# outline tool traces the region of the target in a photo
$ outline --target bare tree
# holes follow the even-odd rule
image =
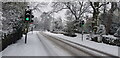
[[[98,23],[98,17],[100,13],[100,8],[103,6],[108,4],[109,3],[105,3],[95,2],[90,2],[90,4],[93,10],[93,18],[92,22],[93,20],[92,27],[94,32],[96,33],[97,29],[97,28],[94,27],[99,25],[98,24],[97,21]]]
[[[24,15],[24,10],[27,4],[25,1],[25,3],[19,2],[3,2],[2,5],[2,10],[3,8],[2,12],[4,13],[2,15],[5,19],[6,17],[6,20],[2,20],[2,24],[4,25],[2,29],[6,31],[11,31],[14,29],[12,28],[16,29],[13,27],[15,27],[22,24],[23,23],[19,23],[23,20],[20,18],[18,18],[22,15]]]
[[[112,23],[113,13],[117,8],[117,3],[115,2],[111,2],[111,8],[108,12],[108,17],[106,27],[106,33],[109,34],[110,32],[111,25]]]
[[[77,1],[75,2],[55,2],[53,6],[54,8],[52,12],[50,13],[55,12],[56,12],[56,13],[64,9],[68,9],[72,14],[75,18],[77,20],[79,20],[83,14],[84,13],[88,11],[86,10],[90,7],[89,6],[87,2],[83,2]]]
[[[68,11],[66,12],[66,16],[68,20],[68,22],[67,22],[68,25],[67,26],[70,25],[68,28],[71,26],[72,28],[71,29],[72,29],[71,31],[73,31],[74,29],[78,29],[80,22],[82,19],[84,13],[89,12],[88,8],[89,9],[89,5],[88,2],[72,1],[72,2],[54,2],[52,7],[53,7],[53,10],[51,11],[51,13],[54,13],[54,12],[56,13],[62,10],[65,9]],[[73,25],[70,25],[70,23]],[[73,26],[73,27],[72,26]],[[73,28],[73,29],[72,29]]]

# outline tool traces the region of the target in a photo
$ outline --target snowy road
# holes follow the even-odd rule
[[[44,39],[41,40],[43,41],[47,41],[45,42],[48,43],[50,47],[53,47],[51,48],[52,52],[55,51],[58,57],[59,56],[63,55],[66,56],[94,56],[92,54],[79,49],[73,46],[61,41],[57,40],[56,39],[56,38],[48,36],[49,35],[44,34],[42,32],[39,34],[43,34],[41,35],[38,35],[43,38],[44,37]],[[46,40],[44,40],[45,38]],[[50,46],[50,44],[51,44],[51,45]],[[54,55],[55,55],[55,54],[54,53]],[[47,45],[47,44],[46,44],[46,45]]]
[[[62,47],[58,45],[54,42],[50,40],[49,39],[51,38],[41,35],[41,33],[39,33],[37,34],[39,39],[40,39],[40,41],[44,46],[45,50],[47,51],[49,56],[73,56],[75,55],[71,53]]]
[[[74,56],[110,56],[109,58],[113,58],[114,56],[110,54],[105,53],[98,50],[95,50],[85,46],[83,46],[78,44],[70,41],[64,40],[65,39],[59,38],[59,37],[54,37],[44,33],[44,32],[43,33],[41,33],[45,37],[57,44],[59,44],[57,46],[61,46],[65,48],[61,48],[61,49],[66,49],[66,51],[68,51],[73,54]],[[111,56],[113,56],[111,57]],[[93,58],[94,58],[94,57]]]
[[[24,37],[16,43],[9,46],[3,51],[2,52],[2,56],[74,56],[74,54],[73,54],[68,51],[64,49],[60,46],[57,45],[53,42],[47,39],[50,39],[48,38],[47,38],[42,35],[37,31],[35,31],[32,33],[33,32],[28,33],[28,40],[26,45],[24,42]]]
[[[2,56],[105,56],[102,54],[100,54],[93,51],[87,49],[81,46],[79,46],[77,45],[66,41],[58,40],[58,38],[50,36],[49,36],[46,34],[42,32],[36,31],[32,32],[34,33],[30,32],[28,34],[28,40],[26,45],[24,42],[24,37],[16,43],[9,46],[3,51],[2,52]]]

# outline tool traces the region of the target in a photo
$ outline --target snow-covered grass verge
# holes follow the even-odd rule
[[[56,34],[48,32],[45,32],[45,33],[50,35],[53,36],[59,37],[67,40],[81,44],[85,46],[87,46],[94,49],[108,53],[116,56],[120,56],[118,54],[118,52],[120,48],[120,47],[109,45],[103,43],[99,43],[88,40],[86,40],[87,34],[84,35],[84,38],[82,42],[81,35],[82,34],[77,34],[77,37],[69,37],[62,34]]]

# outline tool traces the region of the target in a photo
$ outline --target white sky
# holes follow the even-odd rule
[[[43,12],[47,12],[52,10],[51,4],[52,0],[49,1],[51,2],[47,2],[47,4],[42,7],[39,7],[40,11],[41,9],[42,12],[39,11],[34,11],[35,18],[36,16],[39,20],[40,18],[40,16],[42,13]],[[54,15],[54,19],[55,18],[61,17],[63,19],[61,20],[66,20],[65,15],[66,10],[62,10],[62,11],[57,12],[59,13],[54,13],[53,17]],[[88,13],[85,13],[86,16],[86,14],[90,17],[92,17],[92,14]],[[107,5],[107,9],[110,9],[110,5],[111,4]],[[37,4],[41,2],[38,2],[34,4],[32,2],[31,4],[35,6],[35,4]],[[91,10],[92,12],[92,8],[90,8]],[[43,0],[41,0],[41,1],[42,1]],[[41,6],[41,5],[40,4],[40,6]]]
[[[56,2],[60,1],[58,2],[65,2],[72,1],[76,1],[74,0],[0,0],[0,1],[5,2],[26,2],[24,1],[29,2],[48,2],[52,1]],[[89,1],[95,2],[104,2],[105,0],[92,0]],[[119,0],[106,0],[106,3],[107,2],[119,2]],[[80,1],[88,1],[90,0],[79,0]]]
[[[51,3],[52,2],[46,2],[49,4],[44,5],[46,6],[40,7],[39,8],[41,11],[42,12],[38,11],[38,10],[33,12],[34,16],[38,18],[40,18],[40,16],[42,13],[43,12],[48,12],[52,10]],[[54,15],[54,18],[62,17],[60,18],[65,19],[65,14],[66,10],[62,10],[62,11],[57,12],[59,13],[54,13],[53,17]],[[38,2],[36,3],[32,4],[34,3],[31,3],[32,6],[36,6]]]

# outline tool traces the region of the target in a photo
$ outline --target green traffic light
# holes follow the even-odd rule
[[[30,18],[26,18],[27,22],[29,19]]]

